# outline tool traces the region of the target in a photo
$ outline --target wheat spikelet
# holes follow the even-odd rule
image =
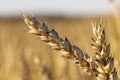
[[[34,16],[30,17],[29,17],[24,14],[22,14],[24,20],[30,30],[28,32],[32,34],[34,34],[40,37],[40,40],[45,42],[51,46],[53,50],[57,50],[61,51],[62,56],[65,58],[73,60],[75,64],[76,64],[82,68],[86,73],[92,76],[98,77],[96,78],[99,80],[117,80],[117,72],[115,67],[114,69],[114,59],[111,55],[110,57],[110,44],[106,44],[105,36],[105,32],[102,24],[92,24],[93,28],[94,39],[92,37],[93,43],[91,44],[93,51],[94,49],[95,55],[94,57],[90,57],[89,55],[85,53],[78,47],[70,43],[70,42],[66,36],[65,39],[62,39],[59,35],[55,30],[56,29],[49,29],[46,25],[45,23],[40,23]]]
[[[95,52],[95,57],[94,58],[98,68],[96,68],[99,73],[98,74],[98,79],[99,79],[102,80],[100,79],[107,80],[117,80],[117,72],[115,68],[114,67],[114,59],[111,55],[110,57],[110,44],[106,44],[105,36],[105,32],[102,24],[97,24],[99,25],[95,24],[92,24],[93,28],[93,30],[94,38],[92,38],[93,44],[91,44],[92,47]]]

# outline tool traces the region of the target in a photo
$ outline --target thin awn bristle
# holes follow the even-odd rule
[[[105,32],[104,28],[102,24],[103,23],[101,19],[101,21],[100,24],[92,23],[93,31],[93,35],[95,36],[91,38],[93,42],[91,45],[91,46],[95,53],[95,56],[93,57],[91,57],[80,49],[80,48],[75,45],[71,44],[71,43],[66,36],[63,40],[59,35],[55,30],[56,29],[49,29],[45,23],[40,23],[34,16],[30,17],[29,17],[24,14],[22,15],[24,20],[24,21],[30,30],[28,32],[32,34],[34,34],[40,37],[40,40],[45,42],[49,44],[52,48],[53,50],[57,50],[61,51],[62,56],[67,59],[71,59],[73,62],[83,68],[83,72],[84,71],[88,74],[92,76],[94,76],[99,80],[118,80],[116,68],[114,68],[114,59],[111,55],[110,57],[110,44],[106,44]]]

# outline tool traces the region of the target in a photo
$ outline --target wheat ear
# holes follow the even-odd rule
[[[61,53],[64,58],[73,60],[75,64],[79,65],[83,70],[84,71],[88,74],[92,76],[98,77],[96,78],[99,80],[117,80],[117,72],[115,68],[114,67],[114,58],[109,56],[110,50],[110,44],[106,45],[105,36],[105,32],[103,26],[101,24],[97,25],[92,23],[93,29],[94,38],[92,38],[93,42],[93,44],[91,44],[92,47],[95,52],[95,57],[91,57],[87,54],[83,52],[80,48],[76,46],[71,44],[69,40],[65,37],[65,39],[62,39],[59,35],[55,30],[56,29],[49,29],[46,25],[45,23],[41,23],[33,16],[29,17],[24,14],[22,14],[24,20],[30,30],[28,32],[32,34],[34,34],[40,37],[40,40],[45,42],[51,46],[53,50],[57,50],[61,51]]]

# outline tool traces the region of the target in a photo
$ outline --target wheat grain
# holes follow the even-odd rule
[[[45,23],[40,23],[34,16],[30,17],[29,17],[24,14],[22,14],[23,18],[25,22],[29,28],[30,30],[28,32],[36,35],[40,37],[40,41],[41,40],[47,43],[51,46],[53,50],[60,50],[62,54],[63,57],[69,59],[73,60],[75,64],[79,65],[83,70],[84,71],[88,74],[92,76],[98,77],[96,78],[99,80],[117,80],[117,72],[115,67],[114,69],[114,59],[111,55],[110,57],[110,44],[106,44],[105,35],[105,31],[102,24],[92,24],[93,30],[94,38],[91,38],[93,42],[91,45],[93,50],[94,50],[95,54],[95,56],[93,57],[91,57],[80,49],[80,48],[70,43],[70,41],[65,36],[65,39],[62,39],[59,35],[55,30],[56,29],[49,29],[46,25]]]

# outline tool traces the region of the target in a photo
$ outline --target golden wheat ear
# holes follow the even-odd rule
[[[110,44],[106,44],[105,35],[105,31],[102,25],[100,24],[92,24],[93,30],[94,38],[91,38],[93,41],[92,45],[91,43],[92,49],[93,49],[95,53],[95,57],[91,57],[87,54],[83,52],[80,48],[76,46],[71,44],[67,37],[64,38],[66,39],[62,39],[59,35],[55,30],[56,29],[49,29],[46,25],[45,23],[41,23],[33,16],[29,17],[24,14],[22,14],[24,21],[29,29],[31,29],[28,32],[36,35],[40,37],[40,40],[45,42],[51,46],[53,50],[57,50],[61,51],[61,53],[64,58],[73,60],[75,64],[78,64],[83,70],[84,71],[88,74],[92,76],[98,77],[96,78],[99,80],[116,80],[118,79],[117,74],[117,72],[115,68],[114,67],[114,58],[110,56]]]

